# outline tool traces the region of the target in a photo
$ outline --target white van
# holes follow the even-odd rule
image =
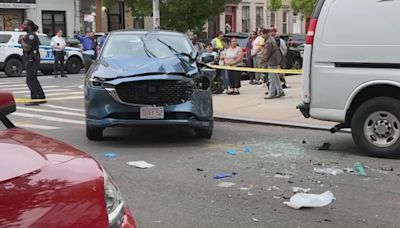
[[[317,119],[342,123],[331,129],[332,133],[344,128],[350,128],[355,142],[362,151],[372,156],[383,157],[400,157],[400,30],[398,24],[400,20],[400,0],[317,0],[306,41],[303,66],[304,70],[304,88],[303,103],[298,107],[306,118],[311,117]]]

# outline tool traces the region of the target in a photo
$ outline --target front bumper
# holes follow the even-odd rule
[[[140,120],[140,105],[124,104],[113,97],[106,89],[98,88],[94,88],[86,86],[85,89],[85,97],[86,121],[88,126],[101,128],[121,126],[134,126],[157,125],[173,125],[186,126],[196,128],[207,128],[212,127],[213,113],[212,94],[210,90],[195,90],[188,101],[180,104],[164,106],[165,119],[161,120]]]
[[[302,104],[297,105],[297,107],[296,108],[300,110],[300,111],[303,115],[305,118],[309,118],[311,117],[310,114],[310,104],[300,103]]]

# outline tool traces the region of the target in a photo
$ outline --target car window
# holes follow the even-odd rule
[[[120,34],[116,34],[110,36],[106,44],[102,53],[102,58],[112,58],[124,56],[135,57],[145,57],[150,56],[154,54],[157,58],[167,58],[175,54],[164,44],[156,40],[159,39],[171,46],[180,53],[185,53],[190,54],[193,50],[193,49],[187,38],[183,36],[175,36],[154,34],[144,35]],[[150,53],[145,51],[143,40],[145,43],[147,48]]]
[[[11,35],[5,34],[1,35],[0,36],[0,43],[8,43],[11,38]]]
[[[41,44],[41,45],[50,46],[50,41],[51,41],[49,37],[45,35],[39,35],[38,37]]]
[[[297,41],[305,41],[305,35],[299,34],[293,34],[293,39]]]

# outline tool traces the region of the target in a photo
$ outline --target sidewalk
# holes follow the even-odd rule
[[[337,123],[321,121],[312,119],[305,119],[296,106],[301,102],[302,90],[302,76],[299,75],[286,76],[287,84],[292,88],[285,89],[286,96],[278,99],[268,100],[264,99],[267,87],[261,87],[258,85],[249,85],[249,81],[242,81],[241,95],[235,96],[229,96],[225,94],[214,95],[214,114],[217,119],[227,119],[250,122],[259,122],[277,125],[283,125],[321,129],[329,129]]]

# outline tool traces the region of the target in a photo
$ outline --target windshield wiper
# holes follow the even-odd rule
[[[140,37],[141,40],[143,44],[143,47],[145,51],[149,58],[150,57],[157,58],[157,56],[148,49],[146,43],[143,38],[144,37]]]
[[[191,55],[187,53],[183,52],[180,52],[178,51],[170,45],[164,41],[158,38],[156,40],[163,44],[167,47],[174,53],[176,54],[174,55],[184,55],[188,57],[190,58],[188,59],[192,59]]]

